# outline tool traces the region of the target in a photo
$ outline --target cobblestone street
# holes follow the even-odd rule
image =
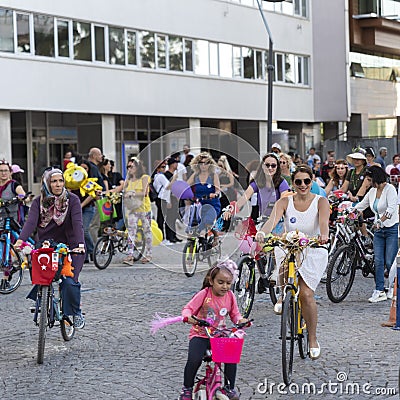
[[[34,325],[29,311],[30,303],[25,297],[30,287],[29,275],[25,273],[23,284],[15,293],[0,297],[1,336],[0,341],[0,399],[150,399],[177,399],[181,387],[187,350],[189,326],[182,324],[171,325],[153,336],[149,333],[149,324],[155,311],[179,315],[182,307],[201,286],[204,273],[198,273],[190,279],[182,273],[181,256],[182,244],[169,247],[160,246],[154,249],[153,260],[155,264],[122,266],[120,258],[105,270],[101,271],[88,264],[81,273],[83,310],[86,314],[86,328],[78,332],[72,342],[64,342],[57,326],[47,333],[44,365],[37,365],[36,360],[38,329]],[[314,361],[300,359],[297,350],[294,362],[293,385],[283,390],[300,393],[279,394],[277,385],[282,382],[279,332],[280,320],[273,312],[271,302],[266,294],[257,295],[253,311],[254,325],[248,330],[237,378],[242,400],[259,399],[355,399],[398,399],[399,354],[400,332],[380,327],[380,323],[388,319],[390,301],[373,304],[366,302],[373,289],[373,278],[363,278],[358,272],[353,288],[343,303],[333,304],[327,298],[324,285],[320,284],[317,293],[319,313],[318,337],[322,350],[321,359]],[[223,244],[223,254],[235,252],[234,239],[230,233]],[[314,384],[316,393],[308,393]]]

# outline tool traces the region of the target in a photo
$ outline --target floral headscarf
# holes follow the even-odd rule
[[[57,168],[52,168],[45,171],[42,176],[42,181],[40,205],[40,227],[45,228],[53,218],[58,226],[64,222],[68,209],[69,199],[68,192],[64,186],[62,193],[58,196],[55,196],[51,191],[51,176],[59,174],[63,176],[63,172]]]

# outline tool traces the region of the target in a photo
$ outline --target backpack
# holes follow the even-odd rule
[[[149,184],[149,197],[151,202],[155,202],[158,197],[158,193],[155,189],[153,183],[153,178],[152,178]]]

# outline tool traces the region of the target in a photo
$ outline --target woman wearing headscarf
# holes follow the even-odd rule
[[[51,167],[45,170],[42,176],[41,194],[33,200],[28,216],[19,238],[16,243],[17,248],[21,246],[36,229],[37,231],[35,239],[37,243],[51,239],[56,242],[66,244],[72,251],[81,253],[83,254],[71,254],[74,277],[63,277],[61,285],[63,300],[63,314],[73,316],[74,326],[79,329],[84,327],[85,321],[80,308],[81,292],[81,286],[78,280],[84,261],[85,246],[81,205],[78,196],[66,190],[63,174],[60,169]]]

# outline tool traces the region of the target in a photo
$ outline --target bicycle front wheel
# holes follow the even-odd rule
[[[265,268],[268,279],[269,284],[268,288],[270,297],[273,304],[274,305],[276,304],[278,296],[279,296],[279,286],[278,286],[276,281],[272,280],[272,275],[276,267],[274,255],[270,252],[267,257],[266,264]]]
[[[250,314],[254,302],[255,290],[255,262],[253,258],[249,255],[243,255],[239,260],[237,264],[238,266],[239,276],[237,282],[233,286],[233,291],[236,297],[239,310],[243,317],[247,319]]]
[[[44,354],[46,334],[47,327],[48,323],[49,307],[49,292],[50,286],[40,286],[39,290],[41,295],[40,308],[39,331],[38,345],[37,358],[37,363],[42,365],[44,358]]]
[[[342,245],[334,251],[328,263],[327,272],[327,277],[326,286],[327,294],[330,300],[335,303],[338,303],[344,300],[348,294],[352,286],[355,277],[354,256],[354,248],[350,245]]]
[[[189,240],[185,245],[183,249],[182,259],[183,269],[184,272],[187,277],[192,277],[194,274],[196,270],[198,262],[198,250],[197,245],[198,245],[196,240]]]
[[[297,302],[297,307],[296,315],[298,319],[299,317],[299,324],[298,328],[299,328],[297,336],[299,349],[299,354],[302,359],[306,358],[309,352],[308,332],[306,324],[301,312],[299,316],[298,308],[298,304]]]
[[[3,240],[1,244],[2,248],[2,268],[7,269],[8,275],[3,277],[0,288],[0,294],[9,294],[13,292],[21,285],[23,277],[22,260],[19,254],[16,250],[12,244],[10,244],[10,248],[8,258],[7,257],[5,249],[6,249],[6,242]]]
[[[281,329],[282,351],[282,367],[283,379],[286,385],[288,385],[291,383],[291,379],[293,367],[294,348],[295,336],[295,317],[294,302],[293,297],[291,291],[288,291],[283,302],[281,322]]]
[[[72,316],[67,316],[63,314],[63,302],[61,297],[60,295],[60,300],[59,304],[60,310],[60,314],[62,317],[60,321],[60,327],[62,336],[65,342],[66,341],[70,341],[74,336],[75,332],[75,328],[73,322]]]
[[[114,252],[114,246],[112,241],[107,235],[98,239],[95,246],[93,254],[93,259],[94,263],[97,268],[102,270],[108,267],[111,262]]]

